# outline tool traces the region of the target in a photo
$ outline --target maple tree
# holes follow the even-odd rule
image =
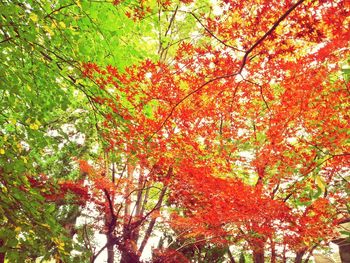
[[[114,261],[116,249],[122,262],[138,262],[156,227],[165,227],[163,240],[173,240],[160,245],[153,253],[153,262],[185,262],[193,259],[203,262],[223,262],[225,255],[233,262],[232,246],[243,251],[251,251],[253,262],[263,262],[268,256],[271,262],[286,262],[287,252],[294,253],[296,263],[308,259],[315,248],[321,247],[339,234],[334,229],[340,221],[348,217],[350,156],[349,146],[349,101],[348,70],[341,69],[349,54],[349,4],[345,1],[229,1],[184,1],[116,1],[109,3],[61,3],[53,6],[32,2],[26,7],[25,2],[15,5],[31,26],[32,31],[25,31],[14,13],[14,7],[8,4],[2,18],[6,22],[1,28],[5,50],[3,57],[20,52],[25,62],[37,60],[28,67],[42,79],[49,68],[51,73],[48,83],[60,87],[56,92],[61,101],[54,100],[55,95],[44,91],[45,81],[37,87],[39,97],[18,91],[17,99],[34,103],[39,110],[29,107],[30,113],[19,114],[11,93],[5,89],[4,95],[11,110],[4,111],[4,122],[8,128],[1,133],[12,140],[6,144],[13,148],[11,153],[3,148],[2,186],[10,189],[24,211],[29,210],[19,184],[25,184],[33,198],[56,203],[45,210],[50,218],[40,219],[30,215],[27,221],[39,220],[41,227],[48,220],[54,222],[48,229],[57,228],[56,233],[67,242],[77,233],[76,220],[83,210],[91,206],[99,213],[80,232],[83,258],[93,263],[106,248],[109,263]],[[90,108],[83,108],[88,120],[73,123],[87,135],[91,135],[91,145],[98,137],[100,150],[97,155],[91,154],[91,148],[78,150],[73,146],[66,148],[71,164],[80,162],[80,169],[70,168],[71,177],[58,175],[62,165],[56,170],[44,168],[47,163],[38,154],[48,145],[45,141],[39,145],[27,138],[38,138],[54,128],[50,126],[39,133],[41,124],[51,122],[67,108],[81,110],[79,103],[89,103]],[[28,225],[17,220],[20,216],[4,210],[4,226],[11,230],[0,236],[7,249],[15,245],[5,239],[9,232],[16,239],[20,233],[30,232]],[[13,85],[19,76],[25,76],[19,82],[37,86],[35,79],[18,73],[18,61],[7,60],[6,80]],[[64,246],[59,239],[52,237],[58,260],[69,261],[74,245]],[[76,215],[68,223],[52,219],[59,207],[65,207]],[[87,229],[105,234],[107,242],[98,248],[92,242]],[[28,143],[37,155],[23,156],[14,147],[16,141]],[[39,176],[39,170],[49,172],[53,186],[42,191],[44,176]],[[14,169],[9,161],[14,153],[20,156],[18,166],[30,169]],[[35,229],[34,236],[42,241],[48,230]],[[108,18],[105,23],[96,10],[105,11]],[[70,40],[73,51],[62,43],[62,39]],[[36,174],[31,185],[27,183],[28,174]],[[89,134],[89,126],[96,126],[96,134]],[[129,63],[122,59],[124,54],[131,54]],[[19,178],[12,183],[8,177],[14,174]],[[56,127],[64,133],[62,120]],[[44,107],[46,99],[56,101]],[[3,194],[1,200],[14,202]],[[80,95],[78,103],[74,101],[77,91]],[[20,138],[12,133],[20,129]],[[124,36],[132,39],[122,44]],[[17,225],[27,225],[24,231]],[[96,32],[105,42],[94,36]],[[119,23],[124,30],[117,30]],[[51,146],[59,144],[57,139]],[[29,161],[31,166],[22,164]]]
[[[348,108],[348,89],[345,82],[339,74],[338,57],[346,57],[349,37],[346,25],[348,7],[341,1],[331,4],[327,3],[298,1],[294,4],[288,1],[275,3],[276,14],[271,14],[270,2],[247,7],[242,3],[222,3],[223,14],[218,16],[199,14],[184,10],[185,15],[192,16],[209,36],[194,43],[185,42],[180,45],[170,65],[160,62],[145,61],[138,66],[128,68],[125,74],[121,74],[110,65],[105,70],[92,63],[85,64],[84,74],[98,83],[102,89],[107,87],[116,89],[117,105],[108,99],[95,98],[99,103],[111,106],[113,111],[129,121],[125,126],[108,135],[111,147],[118,149],[129,149],[131,155],[150,170],[155,167],[162,169],[162,176],[155,178],[171,188],[170,200],[185,210],[185,221],[178,220],[181,229],[186,225],[191,236],[223,237],[233,235],[238,239],[243,239],[253,251],[254,262],[263,262],[264,246],[270,245],[272,259],[277,260],[274,248],[278,243],[296,251],[297,259],[327,236],[331,236],[335,215],[339,217],[339,212],[331,209],[330,204],[344,206],[347,201],[341,194],[346,189],[333,187],[331,182],[335,174],[348,170],[348,123],[346,119]],[[164,175],[170,166],[176,174],[170,178]],[[239,154],[243,151],[248,151],[250,156],[245,158]],[[323,204],[320,215],[313,210],[319,211],[318,204]],[[213,46],[213,37],[220,44]],[[244,193],[236,199],[236,192]],[[277,235],[284,228],[284,236]],[[235,176],[247,183],[242,184]],[[181,11],[175,8],[174,14]],[[212,206],[215,210],[208,213]],[[248,19],[249,15],[257,19]]]

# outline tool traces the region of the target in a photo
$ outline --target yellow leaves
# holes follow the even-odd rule
[[[318,175],[317,175],[315,179],[315,182],[318,187],[324,192],[326,187],[326,184],[322,178]]]
[[[23,147],[21,143],[17,143],[16,146],[19,152],[21,152],[23,149]]]
[[[185,237],[189,239],[192,238],[196,237],[197,235],[198,237],[198,233],[194,232],[191,232],[185,235]]]
[[[27,124],[29,124],[29,128],[33,130],[38,130],[40,128],[41,124],[38,120],[35,120],[33,123],[32,121],[29,117],[25,122]]]
[[[279,26],[275,29],[275,33],[279,35],[282,35],[284,30],[282,29],[284,29],[283,26]]]
[[[229,21],[226,21],[230,24],[236,23],[240,24],[248,22],[249,21],[244,20],[241,15],[239,11],[235,10],[237,11],[232,11],[230,16],[229,16],[227,20]]]
[[[276,27],[275,32],[276,34],[281,35],[288,33],[290,31],[289,28],[290,28],[288,24],[288,22],[284,21],[283,21]],[[270,22],[274,23],[275,21],[273,20]]]
[[[38,17],[35,13],[31,13],[29,16],[29,17],[35,24],[38,20]]]
[[[82,6],[80,0],[78,0],[77,2],[76,0],[76,4],[81,10],[82,8]]]
[[[42,226],[47,228],[50,229],[50,226],[47,224],[41,224]]]
[[[35,123],[33,123],[29,125],[30,129],[34,130],[38,130],[39,128],[39,126]]]
[[[47,33],[51,36],[55,35],[54,34],[54,30],[53,32],[52,28],[55,28],[53,27],[50,28],[49,26],[45,25],[43,27],[46,32]]]
[[[310,240],[308,239],[304,239],[303,242],[308,248],[310,245]]]
[[[0,188],[3,193],[7,193],[8,191],[8,189],[4,186],[0,186]]]
[[[59,24],[60,28],[65,29],[66,28],[66,24],[64,22],[60,21]]]
[[[208,94],[204,94],[201,96],[201,100],[204,104],[202,105],[207,105],[212,102],[212,96],[211,98]]]
[[[10,117],[9,122],[14,125],[17,123],[16,119],[12,118],[11,119]]]
[[[29,162],[28,161],[26,157],[22,156],[21,157],[22,159],[25,164]]]
[[[77,79],[76,82],[77,85],[82,84],[83,84],[83,80],[81,79]]]
[[[191,89],[190,88],[188,82],[182,81],[180,81],[179,86],[182,91],[187,92]]]
[[[55,243],[55,244],[60,252],[66,253],[65,252],[65,243],[63,241],[56,237],[54,237],[50,239]]]
[[[51,23],[51,25],[44,25],[43,28],[48,35],[51,36],[55,35],[55,29],[59,28],[62,29],[66,29],[67,27],[67,25],[62,21],[58,22]]]
[[[155,211],[151,214],[151,218],[154,219],[156,219],[160,217],[161,215],[160,211]]]

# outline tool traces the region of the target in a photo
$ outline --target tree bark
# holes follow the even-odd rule
[[[129,251],[128,249],[124,250],[123,250],[121,259],[120,263],[140,263],[140,259],[138,255],[134,252],[133,251]]]
[[[153,230],[153,228],[156,222],[156,218],[152,218],[147,229],[144,237],[140,246],[139,250],[138,250],[141,255],[150,237]],[[165,185],[161,191],[157,204],[154,209],[154,211],[159,211],[160,208],[164,198],[167,188]]]
[[[282,263],[286,263],[287,262],[286,255],[286,246],[285,244],[283,248]]]
[[[146,185],[146,183],[144,179],[144,172],[143,167],[140,167],[140,172],[138,180],[138,186],[137,184],[138,190],[137,197],[135,207],[135,213],[134,217],[137,221],[138,220],[142,218],[142,213],[141,215],[142,210],[142,206],[143,202],[142,203],[143,196],[143,192]],[[132,238],[133,239],[136,244],[139,238],[140,227],[136,227],[133,231]]]
[[[341,260],[341,261],[345,263],[350,262],[350,243],[347,239],[343,238],[342,238],[332,241],[333,243],[337,244],[339,248],[339,252]]]
[[[106,235],[107,237],[107,263],[114,263],[114,242],[113,237],[111,233],[110,233]]]
[[[308,263],[310,258],[312,255],[313,251],[317,248],[318,244],[314,245],[311,249],[308,250],[308,254],[305,260],[304,259],[304,263]]]
[[[261,251],[253,251],[253,259],[254,263],[264,263],[264,252],[260,250]]]
[[[124,226],[126,226],[128,225],[130,221],[131,211],[130,207],[131,205],[131,197],[130,193],[133,191],[132,186],[133,176],[135,168],[133,165],[129,164],[127,164],[127,184],[125,190],[126,197],[125,201],[124,218]]]
[[[302,259],[306,251],[304,250],[300,250],[302,251],[298,251],[296,254],[295,261],[293,262],[298,263],[302,263]]]
[[[236,262],[229,248],[228,246],[227,251],[230,261],[230,263],[236,263]]]
[[[5,262],[5,258],[6,254],[5,252],[1,252],[0,255],[0,263],[4,263]],[[0,240],[0,248],[3,247],[4,243],[4,242],[1,238]]]
[[[276,263],[276,253],[275,244],[271,239],[271,263]]]
[[[350,262],[350,244],[348,241],[348,243],[341,246],[339,246],[339,251],[342,262],[347,263],[345,262]]]

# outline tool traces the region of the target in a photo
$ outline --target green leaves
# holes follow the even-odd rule
[[[92,126],[94,118],[88,111],[89,107],[87,97],[82,91],[85,87],[74,81],[80,77],[80,67],[81,53],[75,43],[77,37],[75,23],[81,9],[71,2],[65,1],[55,4],[47,2],[31,1],[24,4],[20,1],[3,1],[0,5],[1,12],[0,21],[0,58],[2,62],[1,68],[0,101],[0,168],[1,181],[0,200],[1,204],[0,215],[0,233],[2,233],[3,248],[6,252],[6,258],[12,262],[24,262],[26,258],[36,258],[43,255],[49,258],[58,253],[63,257],[69,252],[71,239],[66,237],[66,231],[57,219],[60,214],[58,206],[47,201],[44,197],[51,190],[46,188],[39,189],[28,182],[27,176],[37,177],[40,173],[56,178],[72,176],[76,177],[80,175],[71,159],[88,153],[95,131],[88,128]],[[76,132],[65,137],[65,124],[74,125]],[[75,135],[84,137],[84,147],[79,146],[76,140],[69,141]],[[66,239],[64,247],[61,241],[53,242],[51,238],[58,240]],[[77,127],[87,132],[78,134]],[[18,253],[19,248],[23,253]],[[69,258],[64,262],[69,262]]]
[[[147,118],[152,119],[154,119],[154,112],[156,111],[159,104],[160,103],[156,100],[152,100],[145,104],[143,108],[143,112]]]

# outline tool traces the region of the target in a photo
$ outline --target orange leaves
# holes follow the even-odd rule
[[[70,193],[74,194],[77,198],[75,199],[77,200],[79,204],[85,205],[85,204],[90,197],[89,193],[88,192],[88,187],[85,185],[84,184],[83,180],[76,181],[67,180],[59,182],[59,192],[62,194]]]
[[[172,185],[172,192],[176,197],[171,197],[171,201],[184,208],[186,218],[177,217],[173,222],[178,224],[178,228],[181,229],[187,226],[187,231],[192,234],[200,235],[207,232],[219,234],[223,236],[230,235],[241,235],[239,228],[235,227],[231,228],[230,225],[235,226],[248,230],[247,235],[251,231],[267,236],[281,226],[276,222],[284,223],[289,220],[289,209],[285,204],[260,195],[254,187],[248,186],[237,180],[220,179],[205,174],[204,169],[192,170],[187,170],[182,164],[182,170],[177,172],[179,183],[176,180]],[[221,232],[223,226],[227,226],[227,231]],[[186,186],[181,184],[182,180],[186,182]],[[192,225],[190,222],[196,222]]]
[[[35,178],[31,176],[28,176],[28,180],[32,188],[40,190],[40,194],[48,201],[56,202],[60,203],[65,200],[70,200],[69,203],[76,203],[80,205],[85,205],[90,197],[87,186],[85,185],[83,180],[79,180],[75,181],[71,180],[59,180],[58,182],[54,182],[52,178],[48,178],[44,175],[40,175],[39,177]],[[72,199],[70,195],[74,196]]]
[[[314,244],[318,244],[320,240],[325,239],[330,239],[335,236],[336,220],[334,220],[334,212],[332,212],[333,208],[329,201],[323,198],[317,200],[310,206],[300,215],[294,214],[293,224],[290,226],[289,231],[290,231],[285,237],[285,242],[289,244],[292,249],[296,251],[302,248],[307,247]]]
[[[190,261],[183,255],[179,252],[175,250],[167,249],[155,249],[154,252],[154,263],[189,263]]]
[[[95,73],[102,73],[102,72],[98,66],[97,65],[97,64],[90,62],[83,63],[82,70],[83,76],[87,77],[92,78]]]
[[[349,8],[344,1],[277,1],[265,0],[247,3],[243,1],[228,1],[219,2],[221,15],[202,13],[199,20],[197,10],[182,12],[199,22],[195,30],[203,32],[200,40],[180,41],[171,63],[166,64],[147,60],[127,68],[121,73],[112,64],[103,69],[92,63],[85,63],[82,73],[104,89],[108,88],[112,92],[106,97],[96,96],[93,100],[104,112],[104,137],[109,144],[108,151],[115,151],[129,162],[129,158],[151,171],[148,179],[169,185],[170,191],[169,202],[180,209],[179,216],[171,218],[174,229],[185,231],[187,237],[234,235],[260,247],[269,240],[285,240],[286,244],[296,249],[332,234],[329,227],[338,212],[331,209],[326,198],[340,200],[342,189],[337,189],[340,180],[338,174],[349,172],[349,95],[344,82],[340,80],[338,60],[349,56],[348,43],[349,39],[348,22]],[[120,194],[125,198],[128,194],[108,183],[107,179],[101,176],[92,180],[97,193],[106,188],[109,192]],[[148,1],[140,1],[131,16],[139,18],[148,12]],[[321,176],[327,186],[319,183],[319,190],[313,181]],[[174,174],[166,176],[165,170],[173,166]],[[81,170],[91,174],[90,168],[83,163]],[[160,5],[171,6],[171,1],[159,1]],[[120,180],[121,185],[129,185],[133,182]],[[344,207],[345,201],[338,203],[339,207]],[[180,23],[175,16],[173,23]],[[338,181],[332,180],[338,176]]]
[[[79,166],[82,173],[90,174],[91,173],[93,169],[91,165],[90,164],[89,165],[87,161],[83,160],[79,160]]]

